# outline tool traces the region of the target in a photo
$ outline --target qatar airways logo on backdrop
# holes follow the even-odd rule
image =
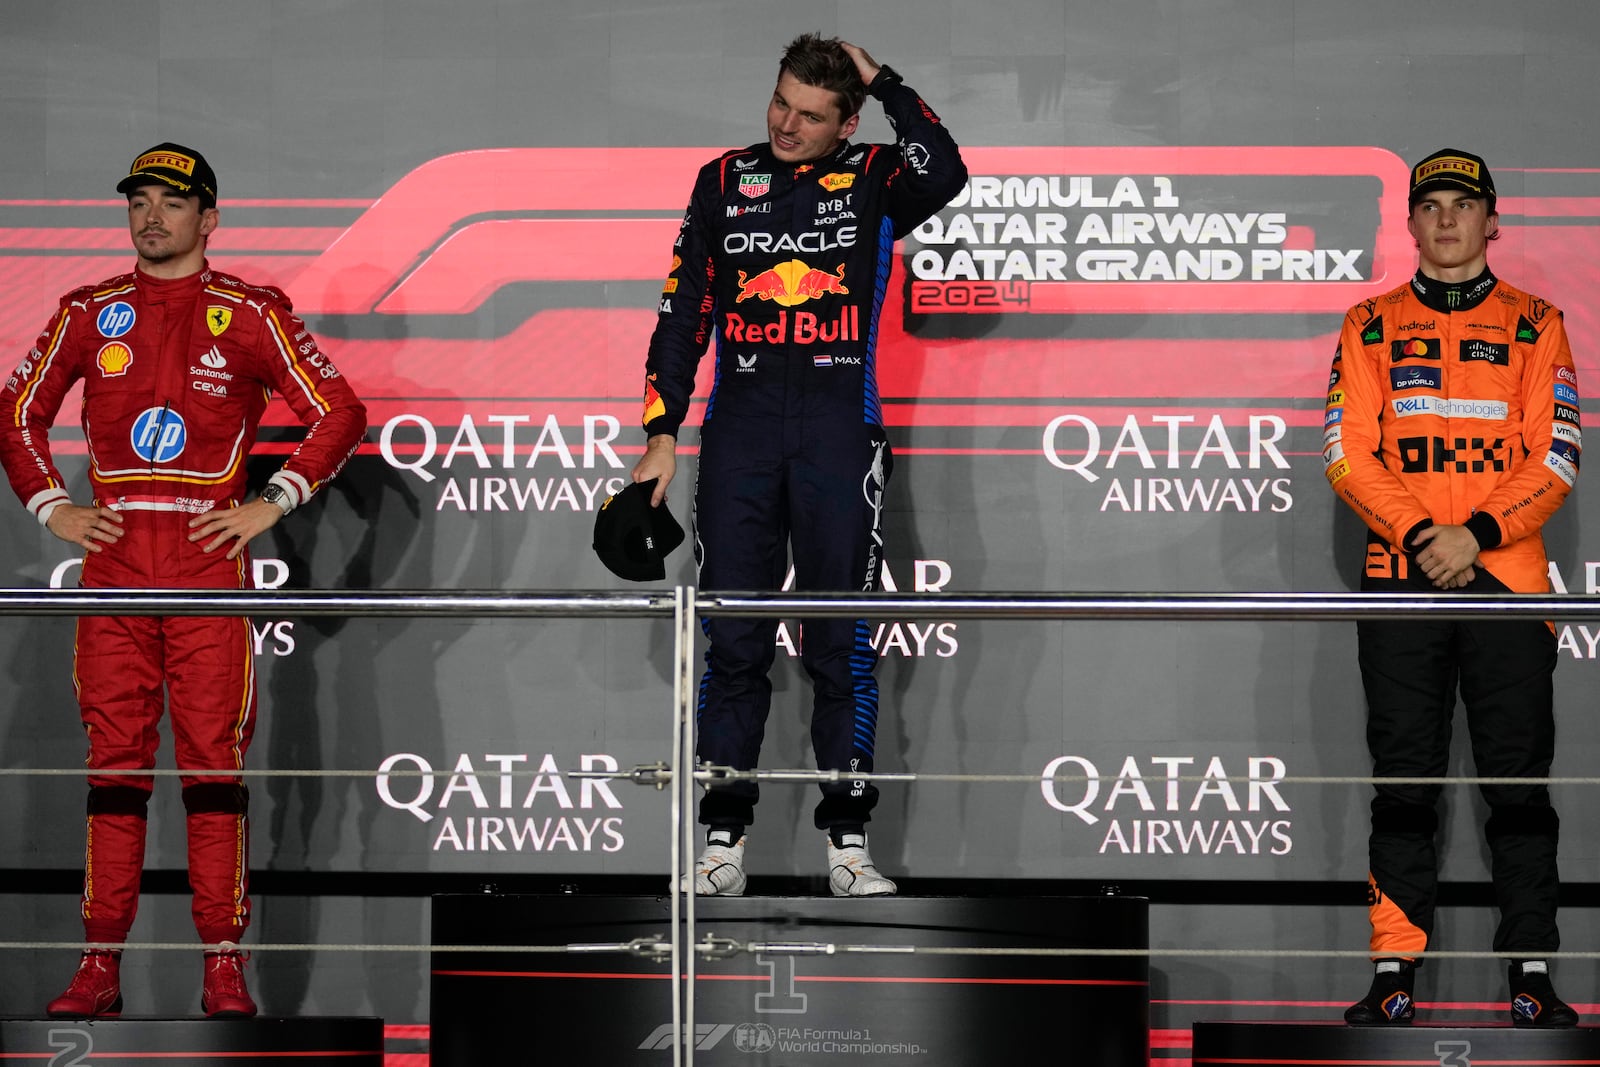
[[[951,659],[959,650],[958,624],[953,621],[904,620],[875,624],[869,644],[881,658],[926,658]],[[913,560],[911,564],[911,592],[942,592],[952,578],[951,565],[945,560]],[[799,656],[803,639],[803,627],[791,628],[787,620],[779,623],[776,640],[778,648],[791,657]],[[884,561],[881,568],[881,584],[884,592],[897,593],[904,588],[892,571],[888,562]],[[794,591],[795,574],[792,564],[780,589],[785,592]]]
[[[382,760],[374,783],[381,802],[425,825],[433,852],[474,852],[619,853],[625,846],[623,815],[623,803],[612,789],[610,777],[582,778],[568,782],[562,768],[608,772],[619,770],[617,758],[606,754],[580,754],[576,760],[558,760],[555,754],[511,753],[459,754],[445,774],[435,774],[435,762],[417,753],[395,753]]]
[[[289,657],[297,648],[293,620],[263,620],[249,619],[254,654],[258,656],[269,655],[278,658]],[[255,589],[277,589],[283,587],[290,575],[287,562],[273,558],[256,557],[251,560]],[[82,566],[82,557],[63,561],[55,566],[50,577],[50,589],[67,588],[69,575]]]
[[[1099,763],[1082,755],[1063,755],[1051,760],[1043,769],[1040,782],[1043,801],[1057,811],[1074,815],[1097,840],[1099,854],[1285,856],[1293,848],[1291,806],[1283,797],[1280,783],[1287,773],[1284,760],[1270,756],[1248,756],[1242,766],[1216,755],[1158,755],[1141,757],[1132,754]]]
[[[1043,430],[1042,449],[1047,463],[1101,489],[1101,512],[1287,512],[1293,505],[1291,477],[1271,473],[1291,469],[1278,444],[1287,434],[1285,419],[1276,415],[1249,415],[1245,425],[1229,425],[1222,414],[1128,413],[1119,424],[1102,423],[1090,414],[1069,412],[1052,419]]]
[[[628,483],[625,475],[610,473],[626,467],[612,445],[622,433],[619,418],[608,414],[583,414],[579,423],[563,425],[555,413],[493,413],[477,416],[467,411],[453,424],[437,424],[422,414],[399,414],[386,421],[379,438],[379,451],[390,466],[406,472],[436,492],[435,511],[490,512],[566,511],[591,513]]]
[[[1573,659],[1593,661],[1600,660],[1600,624],[1562,622],[1557,624],[1558,652]],[[1586,561],[1582,563],[1581,578],[1574,572],[1570,583],[1558,563],[1552,560],[1547,564],[1552,593],[1560,595],[1583,593],[1589,595],[1600,593],[1600,561]]]

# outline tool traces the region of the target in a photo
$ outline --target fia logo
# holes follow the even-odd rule
[[[741,1023],[734,1029],[734,1047],[741,1052],[770,1052],[776,1045],[776,1034],[771,1027],[763,1023]]]

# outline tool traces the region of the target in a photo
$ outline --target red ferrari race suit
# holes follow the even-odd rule
[[[1541,527],[1565,500],[1578,475],[1582,445],[1577,380],[1559,309],[1485,272],[1471,281],[1446,285],[1424,275],[1348,311],[1330,377],[1325,419],[1325,473],[1334,490],[1369,526],[1362,590],[1438,593],[1416,564],[1417,535],[1433,524],[1466,526],[1482,548],[1467,592],[1548,592],[1549,580]],[[1445,775],[1457,685],[1466,710],[1477,774],[1488,777],[1546,777],[1554,755],[1552,676],[1557,655],[1553,629],[1544,621],[1382,621],[1358,623],[1358,653],[1368,705],[1367,735],[1377,777]],[[1373,957],[1407,957],[1430,946],[1437,885],[1437,786],[1380,786],[1373,801],[1369,859]],[[1539,959],[1560,945],[1556,923],[1558,820],[1545,785],[1482,787],[1492,813],[1485,828],[1501,919],[1492,946],[1499,952]]]
[[[271,477],[293,505],[303,503],[342,468],[365,432],[366,410],[276,289],[253,286],[208,268],[182,279],[158,279],[137,271],[67,293],[49,324],[0,392],[0,456],[13,489],[42,524],[70,497],[51,453],[50,430],[71,385],[83,381],[82,420],[95,503],[122,513],[124,535],[84,558],[83,587],[244,588],[253,585],[248,552],[233,560],[189,540],[189,521],[196,515],[242,503],[246,489],[246,464],[267,401],[275,391],[310,430],[282,468]],[[77,627],[74,678],[88,740],[90,770],[152,768],[165,686],[179,769],[242,769],[255,724],[256,701],[250,626],[244,618],[83,617]],[[237,941],[249,923],[247,789],[238,777],[183,776],[195,928],[205,942]],[[88,941],[123,942],[136,914],[151,777],[90,775],[83,913]]]
[[[876,379],[877,321],[892,270],[894,244],[960,192],[967,175],[956,144],[932,110],[886,66],[867,89],[882,105],[899,139],[897,145],[846,144],[802,166],[777,159],[766,142],[727,153],[700,169],[676,245],[648,354],[644,422],[646,434],[677,434],[689,411],[698,363],[714,335],[717,372],[701,430],[694,513],[694,540],[700,587],[709,590],[777,590],[792,546],[796,589],[846,591],[876,589],[881,565],[883,506],[893,458],[883,429]],[[866,620],[811,619],[804,622],[799,654],[814,687],[812,746],[821,769],[872,771],[878,711],[877,654]],[[698,757],[742,770],[756,767],[772,690],[768,674],[775,657],[776,620],[709,618],[701,623],[710,640],[700,692]],[[826,784],[813,820],[819,829],[862,827],[877,798],[876,787],[860,779]],[[752,821],[757,786],[741,781],[705,794],[699,820],[712,826],[739,827]]]

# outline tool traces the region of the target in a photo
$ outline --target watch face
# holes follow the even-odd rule
[[[276,503],[282,499],[285,495],[285,491],[282,486],[275,483],[270,483],[261,491],[260,498],[263,500],[272,503]]]

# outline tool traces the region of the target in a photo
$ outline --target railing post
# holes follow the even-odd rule
[[[694,932],[695,892],[689,869],[693,853],[695,692],[693,671],[696,598],[693,586],[680,586],[675,589],[674,612],[674,674],[671,873],[672,915],[672,982],[676,1036],[674,1047],[674,1067],[693,1067],[695,1033],[694,988],[695,975]]]

